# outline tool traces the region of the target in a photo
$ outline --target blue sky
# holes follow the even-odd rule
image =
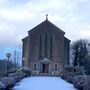
[[[28,35],[27,31],[28,31],[32,28],[40,23],[45,20],[45,16],[47,12],[48,16],[48,19],[53,23],[66,32],[66,37],[73,41],[83,38],[88,39],[90,39],[90,0],[0,0],[0,58],[5,58],[5,53],[16,49],[21,49],[22,47],[22,43],[21,39]]]

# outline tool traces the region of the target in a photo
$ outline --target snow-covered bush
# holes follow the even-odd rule
[[[7,89],[11,88],[15,85],[16,81],[14,77],[5,77],[1,79],[1,83],[3,84],[0,85],[3,85],[2,89],[0,89],[1,90],[6,89],[4,90],[9,90]]]
[[[74,87],[79,89],[82,90],[83,90],[84,86],[86,82],[86,77],[87,77],[85,73],[85,70],[83,66],[80,67],[76,66],[77,67],[66,65],[60,74],[60,77],[70,83],[73,84]],[[89,84],[90,84],[90,83],[89,82]],[[86,88],[86,90],[87,90],[87,89]]]
[[[83,90],[87,77],[86,75],[78,75],[74,77],[73,80],[73,86],[78,89],[81,90]]]
[[[85,74],[85,70],[83,66],[80,67],[76,66],[75,68],[74,66],[74,71],[76,74],[77,75],[84,75]]]
[[[31,70],[30,69],[26,67],[23,67],[19,69],[18,68],[17,72],[22,72],[27,74],[27,76],[31,76]]]
[[[1,79],[0,80],[0,90],[9,90],[9,88],[11,88],[18,82],[22,79],[26,77],[31,75],[31,70],[27,68],[20,68],[14,73],[12,73],[8,75],[8,76]]]
[[[27,74],[22,72],[23,71],[17,71],[14,73],[12,73],[8,75],[8,77],[12,77],[15,78],[16,82],[17,82],[27,76]]]
[[[67,77],[66,81],[72,84],[73,84],[73,79],[75,75],[71,75]]]
[[[5,84],[2,82],[0,82],[0,90],[4,90],[5,88]]]
[[[16,73],[12,73],[8,75],[10,76],[8,77],[14,77],[16,82],[18,82],[19,81],[21,76],[19,75],[21,74]]]
[[[64,70],[71,72],[75,69],[74,68],[72,65],[65,65],[64,68]]]
[[[74,82],[73,81],[74,76],[75,78],[75,73],[73,72],[66,71],[62,71],[60,75],[60,77],[70,83]]]
[[[84,86],[84,90],[90,90],[90,75],[88,75]]]
[[[74,78],[76,74],[75,74],[73,66],[66,65],[60,74],[60,77],[70,83],[74,82],[73,81],[73,77]]]

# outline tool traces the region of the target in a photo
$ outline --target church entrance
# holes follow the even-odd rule
[[[43,74],[47,73],[50,73],[51,67],[51,65],[52,61],[45,57],[46,58],[42,59],[39,63],[40,63],[40,73],[45,73]]]
[[[42,73],[48,73],[49,71],[48,72],[49,68],[49,64],[42,64]]]

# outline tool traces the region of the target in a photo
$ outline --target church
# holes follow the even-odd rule
[[[38,25],[36,26],[32,29],[28,31],[28,36],[22,39],[23,44],[22,61],[22,66],[25,67],[29,67],[31,70],[33,75],[38,75],[36,74],[41,75],[39,74],[44,75],[59,75],[59,72],[62,71],[63,67],[68,64],[69,64],[69,55],[70,41],[69,39],[65,37],[65,32],[59,28],[54,24],[52,23],[48,20],[48,16],[46,16],[46,20],[42,22]]]

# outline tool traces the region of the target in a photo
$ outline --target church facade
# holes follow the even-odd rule
[[[69,64],[69,52],[70,40],[65,37],[65,32],[63,31],[52,23],[46,18],[47,19],[29,31],[28,32],[28,36],[22,39],[23,45],[22,62],[22,66],[31,68],[32,74],[46,74],[53,75],[51,74],[58,75],[61,70],[62,70],[65,65]]]

